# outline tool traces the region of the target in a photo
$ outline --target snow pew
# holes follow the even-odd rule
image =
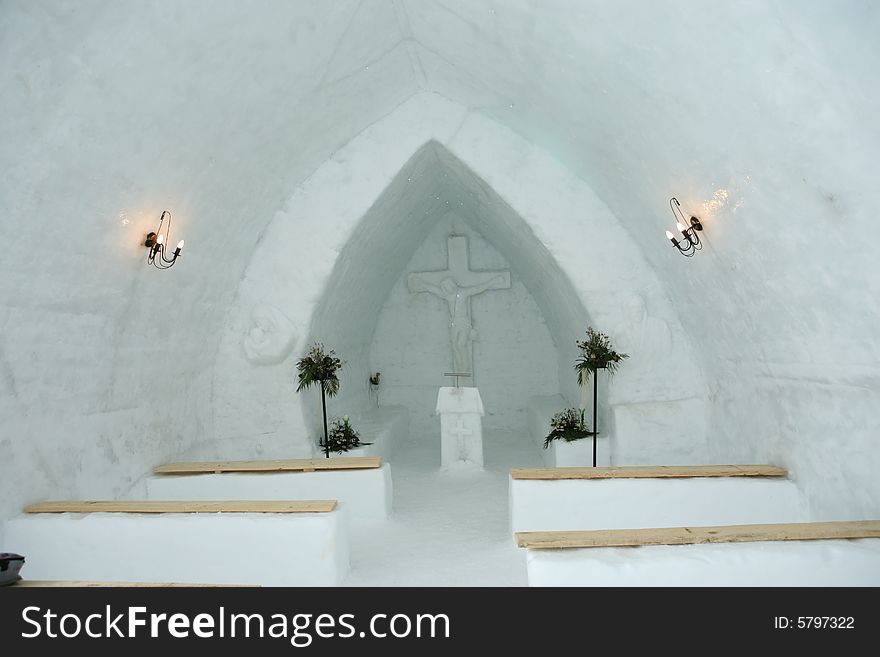
[[[27,578],[54,580],[180,582],[274,586],[330,586],[340,584],[349,571],[348,538],[335,500],[271,501],[76,501],[45,502],[27,507],[24,514],[7,522],[5,538],[26,556]]]
[[[781,522],[794,522],[806,519],[795,484],[787,478],[787,470],[771,465],[715,465],[711,466],[659,466],[515,469],[510,472],[510,523],[513,532],[524,531],[610,529]]]
[[[214,500],[218,499],[263,500],[332,499],[339,502],[339,510],[349,522],[357,525],[385,519],[390,515],[392,500],[392,483],[390,467],[381,457],[337,457],[329,458],[252,461],[216,461],[167,464],[154,469],[154,476],[146,479],[146,495],[148,499],[178,500]]]
[[[880,520],[805,523],[550,532],[520,532],[516,534],[517,546],[528,549],[527,562],[529,586],[879,586],[880,579]]]

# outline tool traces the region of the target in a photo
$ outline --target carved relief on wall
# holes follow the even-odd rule
[[[267,303],[260,303],[253,308],[250,317],[249,327],[244,337],[243,344],[245,354],[248,361],[256,365],[274,365],[283,362],[291,351],[298,337],[293,323],[276,307]]]

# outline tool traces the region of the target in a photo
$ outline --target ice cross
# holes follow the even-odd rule
[[[448,248],[447,269],[441,271],[413,272],[408,275],[408,288],[411,293],[428,292],[445,299],[449,307],[450,317],[450,339],[453,355],[453,371],[473,373],[472,350],[472,341],[478,337],[471,321],[470,298],[487,290],[509,289],[511,285],[509,271],[470,271],[467,241],[466,236],[452,235],[448,238]]]

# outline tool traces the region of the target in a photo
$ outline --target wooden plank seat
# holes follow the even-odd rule
[[[195,588],[229,587],[242,588],[250,586],[248,585],[212,584],[168,582],[93,581],[57,580],[37,580],[23,579],[10,586],[14,588]]]
[[[880,520],[827,522],[754,524],[749,525],[539,532],[516,533],[516,545],[528,549],[527,567],[531,586],[878,586],[880,580]]]
[[[787,478],[787,469],[772,465],[728,465],[513,469],[510,474],[510,519],[512,532],[666,527],[756,523],[791,522],[806,520],[805,508],[794,482]]]
[[[154,474],[163,475],[238,473],[310,472],[319,471],[367,469],[381,468],[383,461],[382,457],[375,456],[365,457],[341,457],[318,459],[294,459],[243,461],[216,461],[171,463],[154,468]]]
[[[239,500],[219,501],[200,501],[118,500],[112,501],[49,501],[38,503],[25,507],[24,511],[31,514],[46,513],[125,513],[158,514],[215,513],[326,513],[334,510],[337,504],[336,500],[306,500],[284,501],[276,500],[244,501]]]
[[[532,532],[517,532],[516,537],[517,546],[532,549],[551,549],[613,547],[633,547],[651,545],[683,545],[709,543],[870,538],[880,538],[880,520],[854,521],[761,524],[707,527],[684,527],[574,531]]]
[[[637,478],[692,478],[715,477],[788,477],[788,470],[777,466],[763,464],[759,465],[710,465],[688,466],[640,466],[618,467],[575,467],[512,469],[510,473],[512,479],[523,480],[605,479],[614,478],[620,479]]]
[[[27,506],[24,514],[6,522],[5,539],[26,557],[24,577],[40,580],[177,583],[190,581],[216,585],[321,586],[341,584],[349,569],[348,533],[335,499],[317,500],[175,500],[49,501]]]
[[[146,478],[143,490],[138,496],[159,500],[216,500],[220,499],[253,500],[286,500],[331,498],[337,500],[347,523],[361,525],[385,519],[390,515],[392,500],[392,485],[390,465],[379,456],[250,461],[220,461],[166,464],[155,468],[153,476]]]

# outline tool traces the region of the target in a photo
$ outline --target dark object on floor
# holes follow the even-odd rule
[[[23,556],[12,553],[0,553],[0,586],[11,585],[21,579],[19,572],[25,560]]]

